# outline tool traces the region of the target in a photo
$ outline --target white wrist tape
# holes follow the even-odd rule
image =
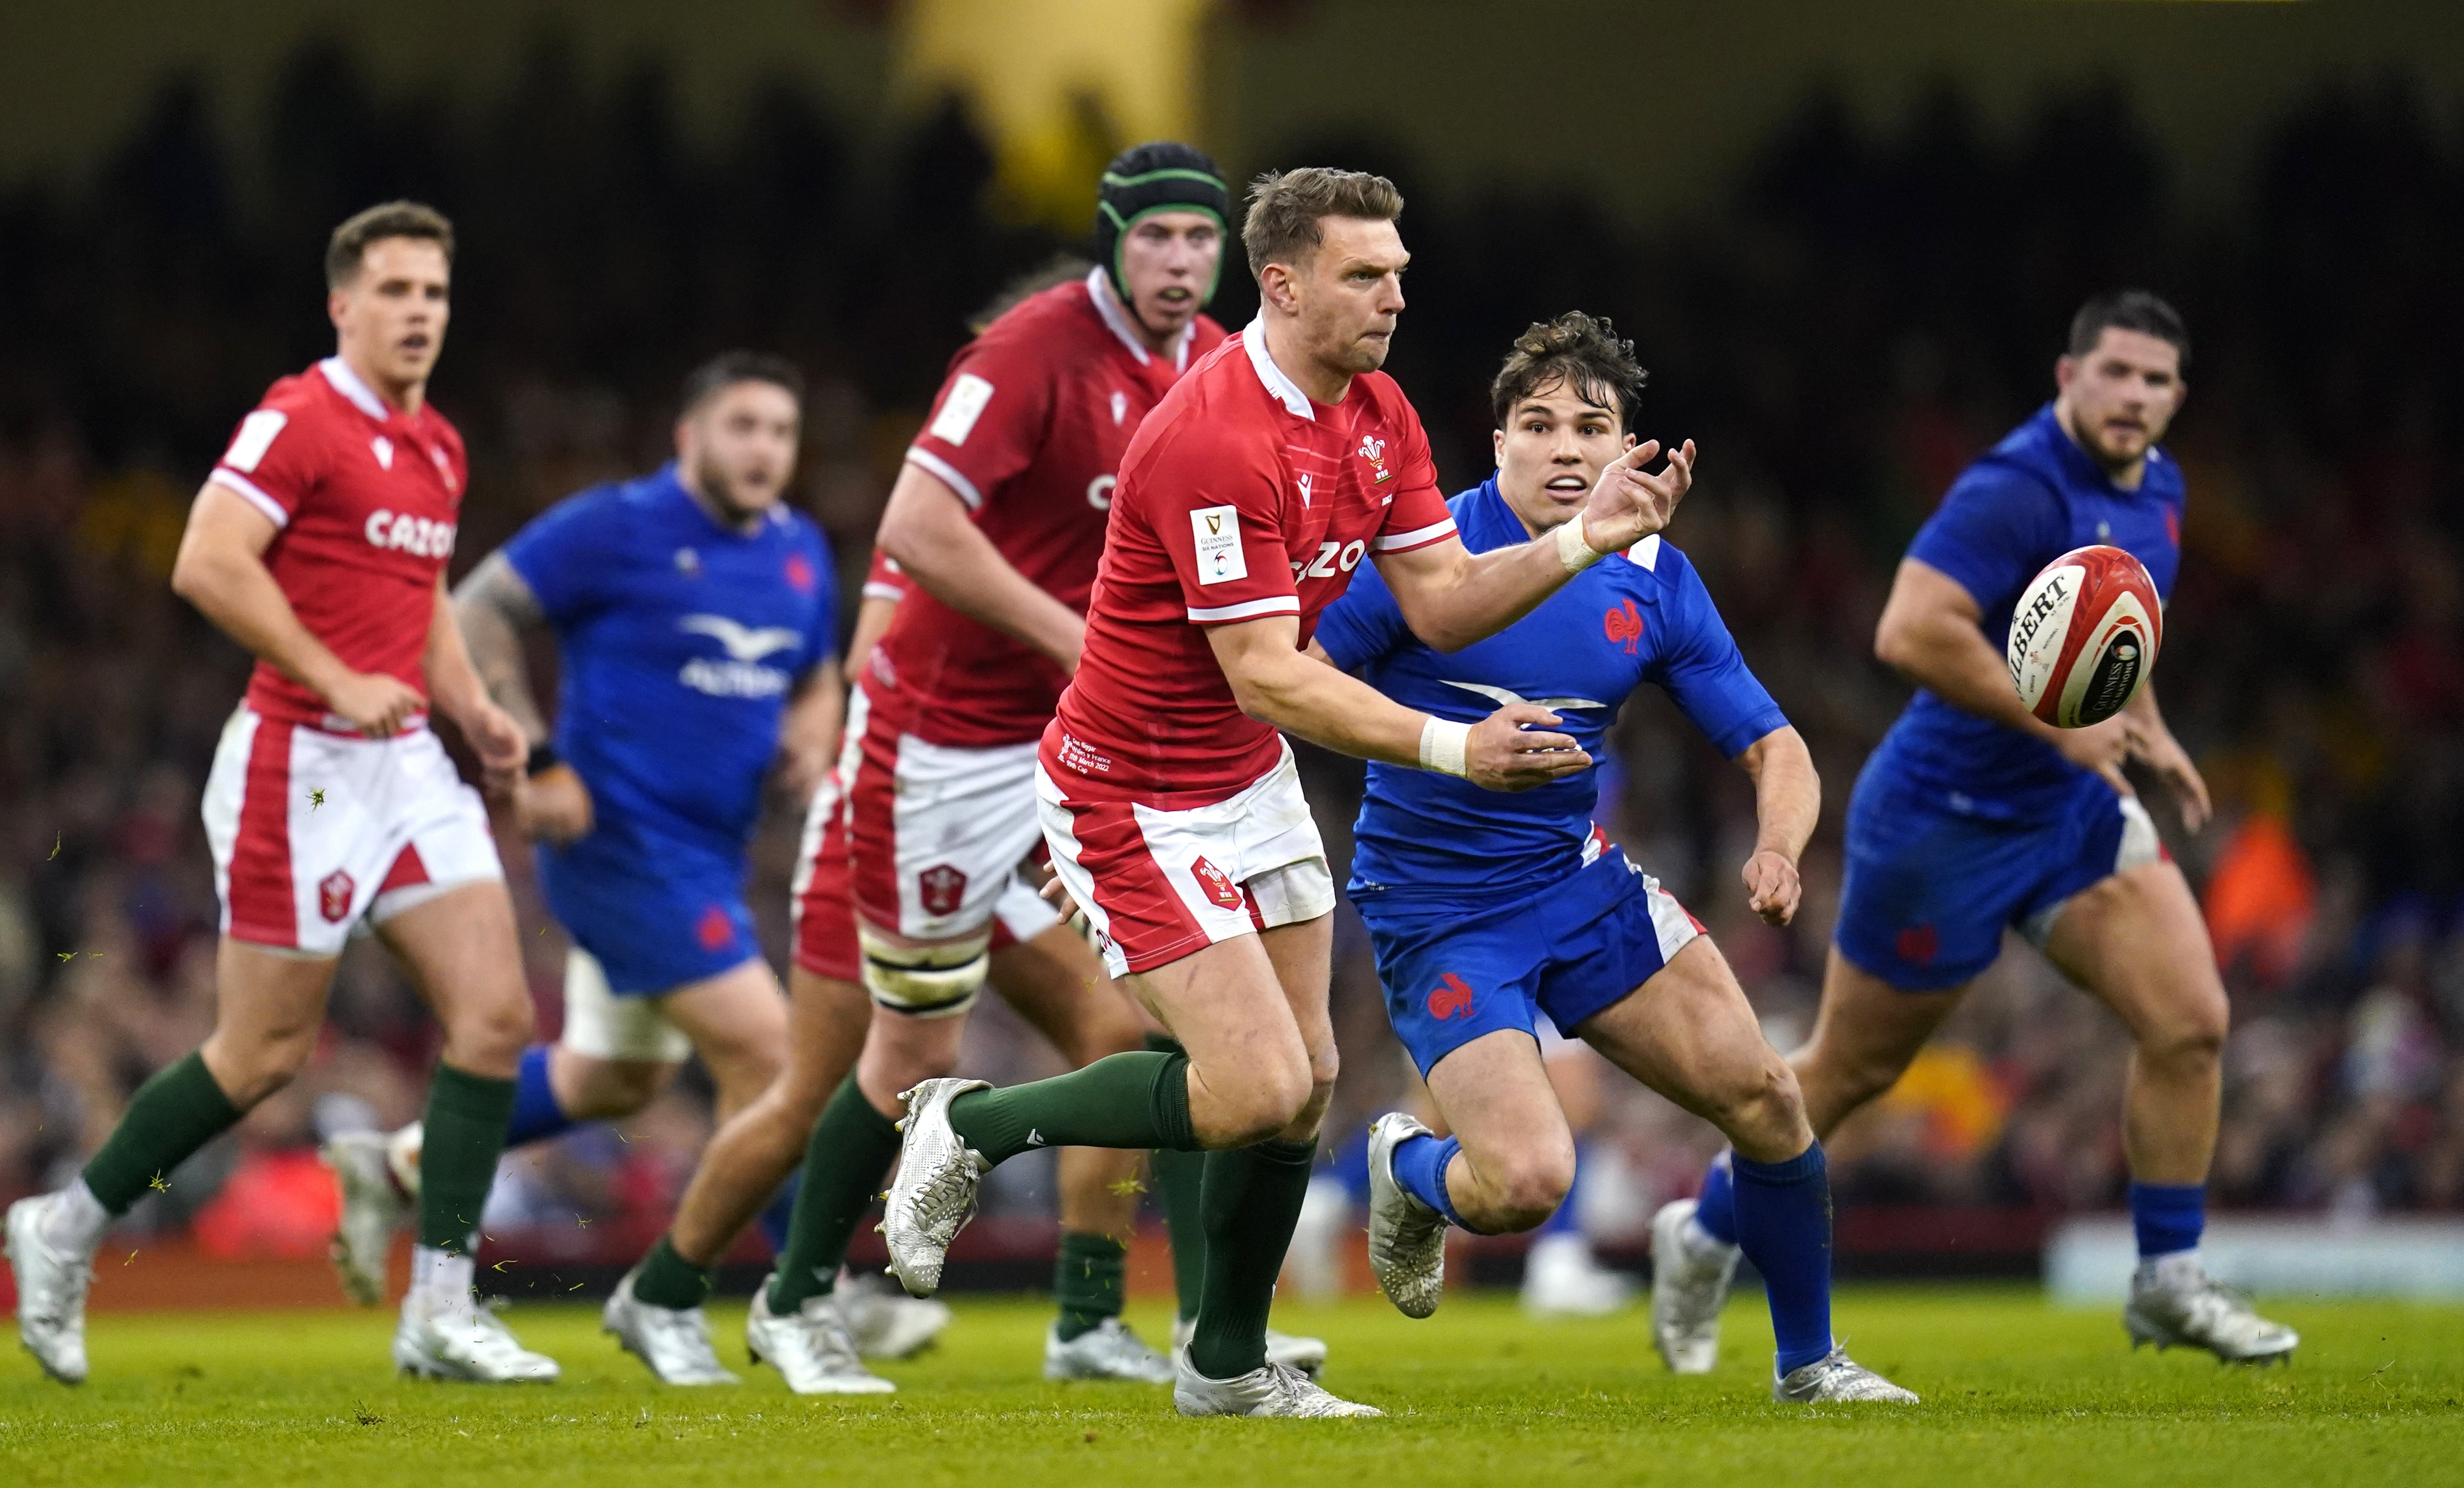
[[[1598,561],[1605,554],[1591,547],[1585,535],[1583,517],[1578,514],[1575,517],[1558,526],[1554,531],[1559,559],[1570,574],[1578,574]]]
[[[1421,768],[1460,777],[1467,776],[1466,762],[1467,739],[1471,725],[1431,717],[1426,720],[1419,743],[1419,760]]]

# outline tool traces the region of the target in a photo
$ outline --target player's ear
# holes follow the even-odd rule
[[[1502,469],[1507,431],[1502,427],[1493,430],[1493,453],[1497,467]]]
[[[2067,391],[2076,378],[2079,366],[2079,359],[2066,354],[2057,359],[2055,367],[2055,381],[2058,391]]]
[[[1297,315],[1298,309],[1294,269],[1287,264],[1270,261],[1258,274],[1261,297],[1280,312],[1288,315]]]
[[[1623,434],[1620,452],[1634,449],[1639,442],[1639,435],[1629,430]]]

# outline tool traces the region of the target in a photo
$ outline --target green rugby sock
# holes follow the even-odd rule
[[[849,1074],[836,1090],[811,1133],[784,1251],[777,1258],[776,1275],[768,1294],[768,1305],[775,1315],[792,1314],[810,1297],[829,1294],[856,1226],[870,1207],[888,1169],[899,1152],[900,1136],[893,1123],[880,1113],[863,1094],[853,1074]]]
[[[633,1295],[641,1302],[663,1308],[682,1310],[700,1306],[710,1291],[711,1280],[708,1271],[684,1259],[673,1248],[671,1236],[664,1234],[645,1258],[634,1279]]]
[[[1178,1317],[1185,1324],[1196,1317],[1202,1289],[1205,1248],[1201,1193],[1206,1155],[1198,1151],[1157,1147],[1150,1155],[1152,1179],[1162,1209],[1169,1236]],[[1163,1033],[1146,1035],[1147,1049],[1161,1054],[1184,1054],[1178,1042]]]
[[[965,1143],[996,1165],[1033,1147],[1080,1146],[1111,1149],[1197,1148],[1190,1118],[1185,1055],[1133,1052],[1112,1055],[1066,1075],[1007,1088],[969,1092],[952,1101],[949,1110],[953,1128]]]
[[[470,1254],[502,1148],[516,1095],[517,1081],[471,1074],[441,1062],[435,1068],[424,1120],[418,1244],[454,1254]]]
[[[121,1215],[151,1187],[163,1181],[201,1147],[235,1124],[244,1113],[230,1101],[207,1068],[199,1052],[194,1052],[154,1075],[139,1089],[106,1141],[84,1167],[81,1177],[110,1214]]]
[[[1301,1209],[1313,1166],[1316,1143],[1273,1140],[1249,1147],[1207,1152],[1202,1202],[1206,1224],[1203,1294],[1190,1347],[1190,1365],[1209,1379],[1227,1380],[1261,1368],[1265,1362],[1265,1329],[1278,1275]]]
[[[1118,1316],[1124,1306],[1127,1246],[1106,1235],[1065,1231],[1056,1262],[1054,1290],[1060,1312],[1055,1326],[1061,1341],[1068,1342]]]

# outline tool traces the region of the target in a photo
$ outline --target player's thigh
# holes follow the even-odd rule
[[[1295,1028],[1309,1052],[1315,1083],[1330,1085],[1337,1074],[1337,1057],[1331,1015],[1331,914],[1321,914],[1311,919],[1273,926],[1261,931],[1259,938],[1274,969]]]
[[[2144,864],[2110,876],[2066,900],[2043,938],[2043,951],[2064,974],[2110,1006],[2144,1049],[2212,1056],[2221,1047],[2229,1024],[2229,1006],[2199,907],[2179,867],[2168,860]]]
[[[1835,946],[1829,952],[1815,1028],[1806,1045],[1792,1058],[1816,1135],[1827,1137],[1831,1127],[1863,1102],[1890,1088],[1966,993],[1966,984],[1933,992],[1908,992],[1856,965]]]
[[[815,1116],[854,1068],[866,1039],[875,1005],[863,987],[852,979],[825,976],[798,965],[790,970],[786,1068],[773,1089],[779,1098],[790,1100]]]
[[[408,973],[416,990],[447,1031],[447,1058],[469,1073],[509,1078],[534,1029],[533,1006],[523,978],[512,905],[502,881],[485,880],[460,885],[389,917],[378,927],[378,934]]]
[[[1075,931],[1056,924],[1031,939],[1001,947],[991,952],[990,984],[1009,1005],[1074,1064],[1083,1065],[1107,1055],[1139,1048],[1144,1029],[1133,1005],[1107,973],[1098,955]]]
[[[1731,969],[1708,935],[1695,935],[1633,993],[1580,1022],[1577,1030],[1584,1040],[1623,1070],[1685,1108],[1717,1120],[1751,1104],[1768,1089],[1774,1075],[1784,1075],[1784,1063],[1764,1039],[1757,1019]]]
[[[1427,1074],[1427,1088],[1449,1130],[1461,1142],[1478,1185],[1497,1202],[1509,1209],[1544,1214],[1554,1207],[1573,1182],[1575,1160],[1573,1135],[1535,1040],[1518,1029],[1498,1029],[1483,1035],[1441,1057]]]
[[[1135,975],[1132,984],[1188,1054],[1193,1121],[1202,1141],[1213,1147],[1260,1140],[1287,1124],[1307,1105],[1313,1087],[1311,1047],[1262,935],[1248,934],[1204,944],[1186,955]]]
[[[240,1106],[252,1105],[302,1068],[318,1041],[337,959],[273,950],[225,936],[217,945],[215,1022],[201,1053],[220,1087]]]
[[[767,962],[756,957],[715,976],[682,986],[660,998],[661,1013],[687,1036],[722,1090],[733,1089],[745,1099],[774,1079],[782,1066],[788,1031],[788,1005]]]

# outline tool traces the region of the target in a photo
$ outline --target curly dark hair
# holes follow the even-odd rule
[[[1631,431],[1637,403],[1649,376],[1636,359],[1633,342],[1617,337],[1609,318],[1572,310],[1546,323],[1535,323],[1516,339],[1490,389],[1495,427],[1505,428],[1516,405],[1545,387],[1563,382],[1588,403],[1617,409],[1621,430]]]

